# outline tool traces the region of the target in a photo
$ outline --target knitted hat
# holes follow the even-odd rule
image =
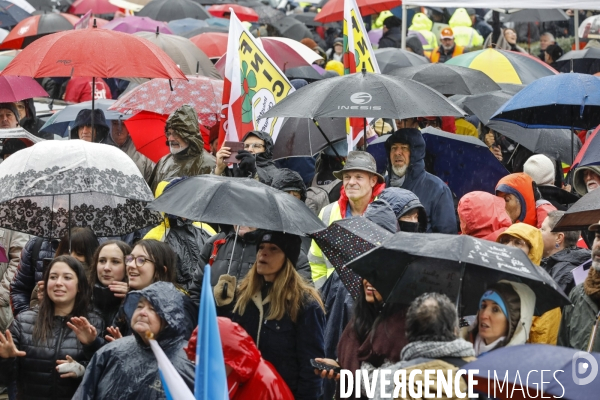
[[[525,163],[523,167],[523,172],[530,176],[535,181],[537,185],[553,185],[555,178],[555,167],[553,162],[546,156],[542,154],[537,154],[530,157]]]
[[[313,39],[309,38],[305,38],[300,41],[300,43],[301,43],[308,47],[312,50],[319,46],[318,45]]]
[[[7,109],[11,111],[14,115],[18,124],[20,121],[20,115],[15,105],[16,104],[11,102],[8,102],[4,103],[0,103],[0,109]]]
[[[261,243],[270,243],[274,244],[281,249],[292,264],[296,267],[301,248],[302,241],[299,236],[291,234],[275,231],[265,231],[260,232],[258,235],[257,252]]]

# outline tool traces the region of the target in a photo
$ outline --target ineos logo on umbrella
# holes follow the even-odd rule
[[[365,104],[369,103],[372,99],[372,97],[369,93],[363,92],[358,92],[351,95],[350,100],[355,104]]]

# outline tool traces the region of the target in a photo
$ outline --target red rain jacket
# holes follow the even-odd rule
[[[262,400],[294,400],[293,395],[283,379],[269,362],[262,358],[251,337],[240,325],[227,318],[218,317],[218,321],[225,362],[232,370],[228,376],[228,383],[230,400],[241,400],[245,399]],[[188,346],[185,350],[190,360],[195,361],[197,337],[197,327],[192,334]]]
[[[495,242],[498,236],[506,230],[512,223],[510,218],[505,210],[505,203],[504,199],[486,192],[475,191],[465,194],[460,200],[458,206],[458,212],[462,234],[471,236]]]

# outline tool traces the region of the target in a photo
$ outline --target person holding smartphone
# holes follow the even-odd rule
[[[232,156],[232,149],[224,144],[217,153],[216,168],[212,171],[216,175],[221,175],[239,177],[247,177],[257,179],[269,186],[278,170],[272,158],[274,145],[272,138],[268,133],[261,131],[249,131],[243,138],[243,150],[239,150],[235,158],[239,162],[234,164],[233,169],[228,169],[226,160]]]

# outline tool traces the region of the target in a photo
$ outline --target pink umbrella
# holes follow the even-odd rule
[[[16,102],[25,99],[36,97],[45,97],[49,96],[48,94],[37,81],[30,77],[24,76],[13,76],[9,75],[7,76],[0,76],[0,102]]]
[[[93,14],[111,14],[116,12],[119,8],[116,6],[109,3],[108,0],[75,0],[69,8],[69,13],[76,14],[86,14],[90,9]]]
[[[217,116],[221,110],[221,106],[223,86],[223,81],[201,76],[188,76],[189,81],[179,80],[172,81],[172,91],[168,79],[153,79],[140,85],[124,95],[108,109],[123,113],[134,112],[149,112],[166,115],[170,114],[182,105],[189,104],[197,111],[200,124],[211,127],[217,123]]]
[[[381,38],[383,34],[383,33],[382,29],[373,29],[367,33],[370,40],[371,44],[376,45],[378,45],[379,41]]]
[[[157,21],[147,17],[127,16],[129,17],[117,18],[101,27],[105,29],[133,34],[134,33],[142,31],[151,32],[156,32],[158,27],[160,33],[172,34],[173,32],[170,30],[165,22]]]
[[[283,71],[287,69],[311,65],[314,62],[323,58],[305,45],[293,39],[278,37],[264,37],[259,39],[264,49],[278,67]],[[226,53],[215,65],[220,74],[224,77],[224,72],[226,60]]]

